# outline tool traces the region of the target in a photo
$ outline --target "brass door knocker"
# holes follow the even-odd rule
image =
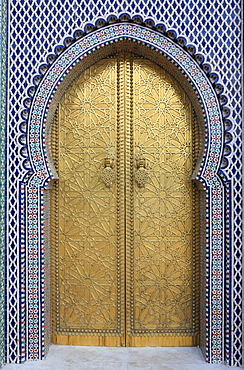
[[[135,180],[140,188],[145,187],[146,183],[147,182],[149,177],[148,172],[146,166],[146,159],[141,157],[140,157],[136,159],[136,167],[135,176]]]
[[[102,177],[103,182],[104,182],[106,187],[110,188],[115,179],[114,159],[110,157],[106,157],[104,160],[104,166],[101,177]]]

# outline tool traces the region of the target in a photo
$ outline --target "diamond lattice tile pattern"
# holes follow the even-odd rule
[[[0,1],[0,27],[1,31],[0,48],[0,249],[0,316],[0,368],[4,362],[4,315],[5,293],[4,287],[5,285],[4,274],[5,270],[4,263],[5,263],[4,258],[5,251],[4,246],[5,214],[5,168],[6,164],[5,155],[5,112],[6,100],[4,92],[5,92],[6,78],[5,70],[6,66],[6,31],[5,29],[6,21],[4,9],[4,5]]]

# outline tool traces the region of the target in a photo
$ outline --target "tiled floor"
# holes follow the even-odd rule
[[[214,365],[206,364],[203,359],[199,349],[195,347],[155,347],[133,348],[97,347],[68,346],[52,345],[45,361],[29,362],[20,365],[10,364],[4,366],[2,370],[22,370],[31,369],[74,370],[79,369],[83,370],[98,369],[107,370],[111,369],[118,370],[202,370],[226,370],[229,368],[224,365]]]

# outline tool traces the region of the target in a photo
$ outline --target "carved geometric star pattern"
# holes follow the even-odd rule
[[[60,105],[60,125],[59,200],[60,214],[59,225],[60,249],[59,253],[60,305],[60,329],[116,329],[117,325],[117,306],[119,299],[119,293],[117,289],[117,269],[116,222],[116,193],[105,187],[101,180],[104,159],[108,153],[115,151],[116,115],[116,61],[98,63],[88,69],[74,82],[66,93]]]
[[[174,333],[192,335],[195,317],[193,310],[195,303],[193,276],[193,228],[194,218],[193,213],[194,193],[191,181],[193,141],[191,136],[192,126],[192,108],[185,94],[168,72],[151,62],[135,58],[133,60],[133,76],[127,71],[132,65],[110,58],[96,63],[80,75],[67,90],[59,106],[59,183],[58,203],[59,209],[58,296],[56,310],[59,323],[57,328],[62,332],[77,331],[81,333],[113,333],[122,335],[124,318],[123,311],[126,304],[127,329],[128,335],[146,335],[157,332],[163,335]],[[135,159],[143,156],[148,177],[144,187],[137,186],[135,179],[136,166],[127,161],[131,152],[135,153]],[[111,187],[107,187],[102,178],[105,158],[113,158],[112,170],[117,174]],[[126,287],[124,292],[124,264],[126,273]],[[132,182],[132,197],[127,185]],[[131,233],[127,241],[128,229]],[[125,304],[124,297],[125,291],[127,295]]]
[[[134,95],[135,145],[137,153],[146,158],[149,176],[149,180],[144,189],[136,188],[134,217],[135,229],[134,275],[131,294],[134,298],[134,312],[131,319],[131,330],[138,330],[159,329],[166,332],[169,330],[192,329],[192,323],[194,319],[192,313],[193,300],[192,243],[192,228],[193,224],[192,207],[193,190],[190,178],[192,170],[191,108],[190,104],[176,83],[167,72],[148,61],[134,60]]]

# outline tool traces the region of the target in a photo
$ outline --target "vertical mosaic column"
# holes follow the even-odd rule
[[[4,334],[5,328],[4,306],[5,277],[4,271],[5,257],[5,188],[6,184],[5,177],[6,172],[5,167],[6,163],[5,156],[5,142],[6,120],[6,113],[5,109],[6,105],[6,33],[7,19],[6,4],[5,0],[0,1],[0,28],[1,32],[0,45],[0,368],[4,362]]]
[[[20,315],[20,330],[19,334],[20,340],[20,357],[19,361],[44,359],[49,347],[50,340],[49,335],[50,328],[49,291],[49,272],[48,274],[49,261],[49,191],[40,186],[40,178],[34,176],[31,180],[21,184],[20,188],[21,216],[21,230],[23,230],[21,241],[21,250],[20,267],[21,271],[20,282],[20,302],[21,306]],[[26,233],[28,236],[28,243],[25,237]],[[46,216],[44,220],[44,207]],[[26,345],[28,346],[27,352]]]
[[[218,179],[214,179],[209,200],[209,211],[212,212],[212,225],[207,226],[208,233],[207,237],[209,241],[208,259],[206,265],[209,272],[207,275],[206,284],[207,300],[208,314],[206,317],[206,323],[208,330],[207,343],[207,356],[208,362],[215,363],[219,363],[223,361],[223,354],[222,350],[224,342],[223,333],[224,312],[223,301],[223,293],[224,283],[223,279],[224,271],[223,267],[224,247],[224,230],[222,229],[223,221],[223,207],[224,191],[223,187]]]

